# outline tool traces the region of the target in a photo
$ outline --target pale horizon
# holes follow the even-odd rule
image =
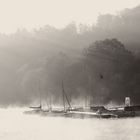
[[[77,1],[71,0],[58,0],[60,1],[52,0],[35,0],[37,1],[31,0],[7,0],[3,1],[0,1],[0,33],[7,33],[5,34],[13,33],[17,31],[17,29],[22,29],[24,28],[28,30],[32,30],[33,28],[37,29],[46,25],[50,25],[55,27],[58,28],[62,28],[68,24],[74,21],[77,25],[81,23],[84,24],[90,25],[96,22],[98,15],[103,14],[117,14],[124,9],[128,8],[132,8],[139,5],[140,4],[139,0],[122,0],[124,1],[118,0],[108,0],[104,1],[100,0],[75,0]]]

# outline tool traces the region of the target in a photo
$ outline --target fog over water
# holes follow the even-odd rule
[[[95,104],[101,104],[106,105],[113,101],[116,104],[123,104],[126,96],[132,97],[131,98],[132,103],[139,104],[140,98],[139,94],[140,86],[139,88],[140,78],[140,42],[139,38],[140,34],[139,29],[140,19],[139,21],[140,13],[140,6],[133,7],[135,8],[122,10],[119,14],[115,15],[109,14],[105,14],[99,15],[96,25],[89,25],[81,24],[77,27],[74,21],[63,28],[59,29],[49,25],[43,26],[39,29],[35,29],[31,32],[25,29],[21,30],[9,35],[0,34],[0,105],[5,106],[15,105],[22,106],[26,106],[38,100],[40,95],[44,101],[52,99],[52,103],[62,103],[62,79],[64,82],[64,87],[69,99],[71,99],[71,103],[75,98],[79,103],[83,98],[83,100],[90,94],[93,98]]]
[[[62,108],[65,110],[68,107],[75,108],[83,115],[89,108],[82,108],[87,106],[94,110],[94,106],[100,106],[96,113],[101,116],[109,116],[116,117],[117,112],[120,116],[127,115],[135,115],[134,111],[127,112],[125,107],[122,112],[124,104],[125,97],[130,97],[131,101],[131,105],[140,105],[140,4],[139,0],[109,0],[43,0],[6,0],[0,2],[0,93],[0,140],[140,140],[140,117],[120,119],[116,118],[104,119],[98,118],[86,118],[58,117],[50,117],[45,111],[45,114],[42,110],[55,109],[51,112],[64,116],[58,110]],[[29,109],[28,107],[36,109],[42,109],[41,114],[26,114]],[[102,107],[120,107],[118,112],[106,110]],[[86,112],[89,115],[94,114],[94,112]],[[78,116],[78,112],[72,112]]]
[[[0,109],[0,139],[3,140],[79,140],[77,139],[84,140],[116,140],[120,139],[121,140],[125,139],[130,140],[139,140],[140,134],[140,118],[118,119],[81,119],[75,118],[77,119],[58,117],[42,117],[38,115],[27,115],[23,114],[24,109],[14,108],[8,109]]]

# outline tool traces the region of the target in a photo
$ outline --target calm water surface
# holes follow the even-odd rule
[[[0,109],[0,140],[140,140],[140,118],[118,119],[77,119],[58,117],[42,117],[38,115],[27,115],[23,114],[23,109]]]

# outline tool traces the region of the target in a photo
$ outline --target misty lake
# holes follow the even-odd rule
[[[38,115],[27,115],[23,114],[24,109],[19,109],[15,108],[17,109],[0,109],[0,140],[79,140],[132,140],[139,140],[140,136],[140,118],[116,119],[75,119],[71,118],[55,117],[42,117]]]

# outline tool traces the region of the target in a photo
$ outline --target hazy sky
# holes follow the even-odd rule
[[[76,21],[76,23],[83,23],[90,24],[96,21],[97,16],[100,14],[108,13],[112,13],[114,14],[125,8],[132,8],[140,4],[140,0],[0,0],[0,32],[11,33],[11,32],[15,32],[17,28],[22,28],[24,27],[28,29],[37,28],[47,24],[49,24],[59,28],[64,26],[70,22],[72,21]]]

